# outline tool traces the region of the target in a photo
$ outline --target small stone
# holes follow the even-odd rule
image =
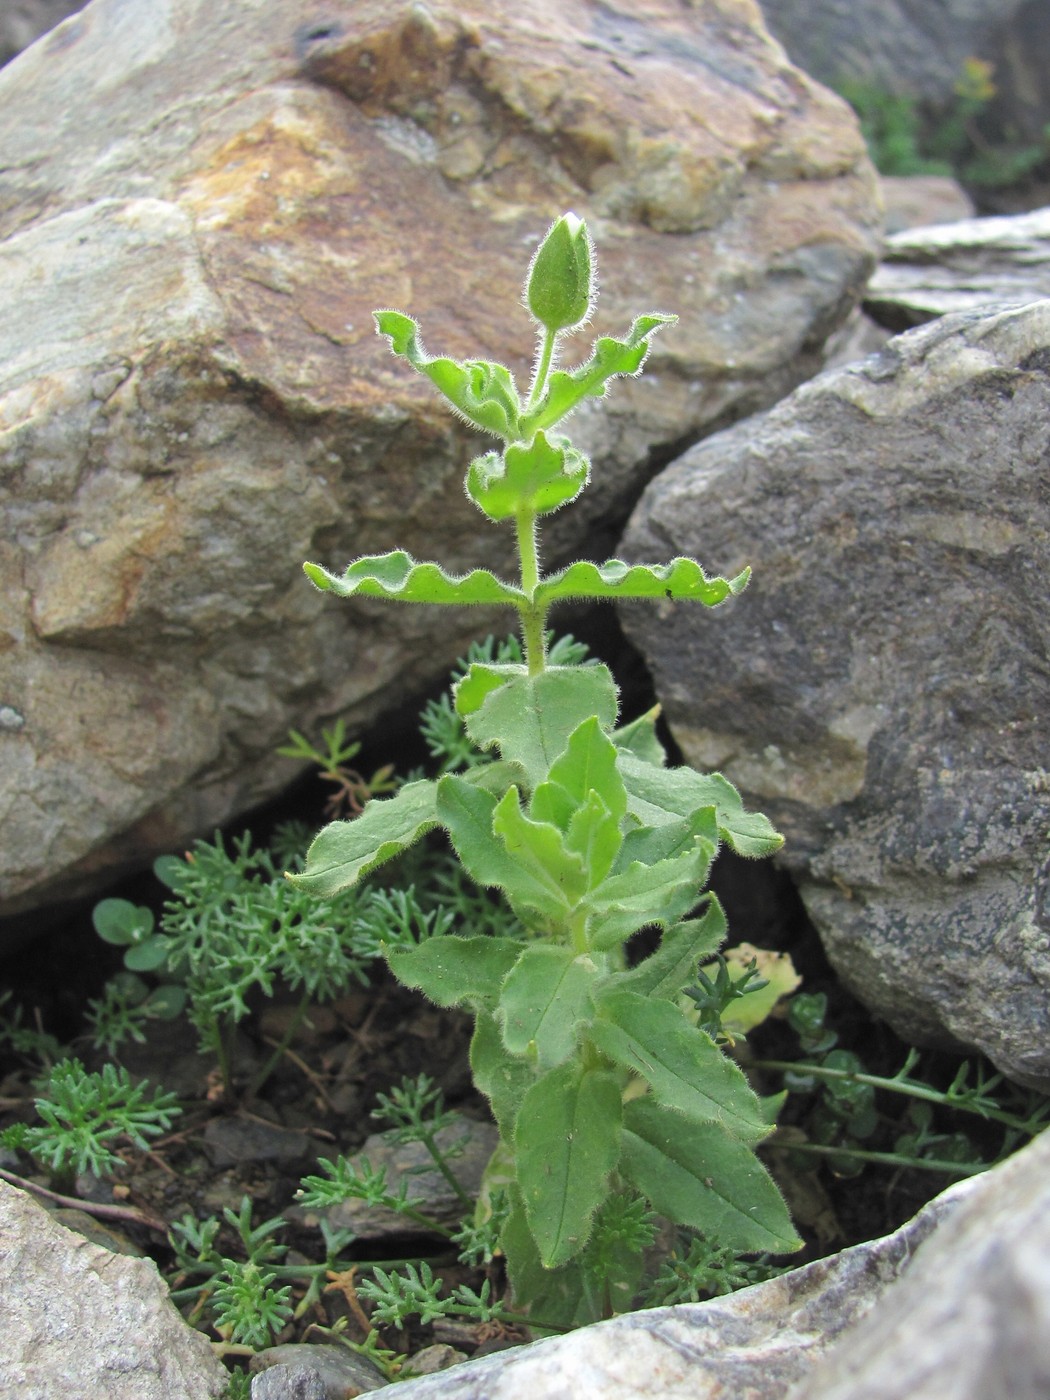
[[[256,1375],[252,1380],[250,1390],[251,1400],[328,1400],[328,1392],[318,1371],[312,1367],[278,1364]]]
[[[405,1378],[433,1374],[447,1369],[468,1359],[466,1354],[447,1344],[437,1343],[424,1348],[412,1355],[405,1364],[401,1374]]]
[[[370,1361],[344,1347],[332,1344],[288,1343],[260,1351],[252,1357],[249,1365],[250,1371],[263,1373],[273,1366],[289,1371],[308,1371],[318,1378],[323,1387],[322,1394],[325,1400],[345,1400],[383,1388],[389,1383],[379,1369]],[[284,1397],[285,1391],[280,1391],[268,1400],[277,1400],[277,1395]],[[253,1381],[252,1400],[256,1400],[255,1381]]]

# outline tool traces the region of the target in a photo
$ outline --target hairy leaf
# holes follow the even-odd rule
[[[754,857],[768,856],[778,850],[784,841],[764,815],[747,811],[736,788],[720,774],[701,774],[689,768],[659,769],[639,760],[629,753],[623,753],[619,767],[627,788],[630,812],[644,825],[652,826],[686,817],[702,807],[715,806],[720,835],[739,855]]]
[[[658,1213],[701,1232],[721,1245],[743,1253],[792,1253],[801,1247],[780,1192],[752,1149],[714,1124],[693,1123],[653,1102],[649,1095],[625,1104],[620,1172],[644,1194]]]
[[[461,576],[447,574],[441,566],[432,562],[418,562],[404,551],[397,550],[381,555],[363,556],[352,563],[340,577],[313,563],[304,564],[304,572],[317,587],[343,597],[361,596],[401,602],[451,605],[506,604],[519,608],[527,601],[521,590],[499,579],[487,570],[477,569]]]
[[[696,850],[648,867],[637,863],[621,873],[610,877],[582,902],[581,908],[587,911],[587,933],[589,946],[597,950],[606,950],[623,942],[639,929],[648,926],[668,927],[678,922],[697,901],[710,864],[711,852],[707,843],[698,842]]]
[[[673,999],[695,978],[698,965],[712,956],[720,947],[726,936],[727,924],[722,906],[713,894],[707,893],[708,906],[700,917],[684,921],[665,932],[657,950],[635,967],[610,979],[610,986],[656,998]]]
[[[599,1052],[648,1081],[657,1102],[695,1121],[716,1123],[741,1140],[753,1144],[769,1134],[757,1098],[740,1069],[671,1001],[650,999],[628,990],[611,990],[598,999],[598,1016],[587,1033]]]
[[[593,1215],[606,1193],[606,1182],[618,1159],[621,1104],[617,1076],[603,1070],[583,1070],[575,1060],[548,1071],[528,1089],[518,1114],[515,1132],[518,1183],[543,1266],[550,1270],[566,1263],[584,1247],[589,1237]]]
[[[522,1056],[533,1052],[541,1069],[549,1069],[561,1064],[572,1054],[591,1009],[590,993],[596,970],[592,960],[574,956],[572,949],[560,945],[533,944],[526,947],[500,989],[497,1017],[501,1025],[504,1043],[511,1054]]]
[[[527,438],[537,431],[552,426],[566,416],[586,397],[604,397],[609,379],[621,375],[633,376],[639,373],[650,348],[649,339],[656,330],[676,322],[678,317],[658,314],[637,316],[624,340],[601,336],[595,343],[588,361],[571,371],[555,371],[550,377],[546,390],[536,407],[520,419],[519,431],[522,438]]]
[[[493,815],[493,829],[520,870],[548,889],[553,903],[565,915],[582,896],[588,886],[587,871],[581,856],[568,848],[565,838],[556,826],[532,820],[522,812],[518,790],[512,786],[497,805]]]
[[[579,561],[543,579],[535,591],[536,601],[546,603],[571,598],[644,599],[694,600],[713,607],[746,587],[750,571],[746,569],[732,579],[708,578],[697,561],[679,557],[668,565],[630,565],[618,560],[610,560],[600,565],[589,561]]]
[[[566,912],[566,901],[546,877],[540,878],[510,855],[503,840],[494,832],[493,825],[498,801],[494,794],[458,775],[447,775],[439,781],[436,807],[438,820],[445,826],[463,866],[477,884],[503,889],[515,913],[527,926],[562,920]]]
[[[384,956],[393,974],[403,985],[421,991],[431,1000],[443,1007],[468,1005],[475,1009],[495,1010],[501,984],[521,954],[521,945],[516,940],[485,935],[471,936],[448,935],[431,938],[414,947],[403,946],[390,949]]]
[[[407,784],[393,797],[370,801],[360,816],[351,821],[332,822],[320,832],[309,847],[304,872],[285,876],[293,885],[312,894],[329,897],[355,884],[372,870],[399,854],[440,822],[436,808],[437,785],[428,779]]]
[[[470,1064],[475,1085],[489,1100],[504,1142],[511,1142],[517,1116],[526,1092],[536,1079],[535,1073],[526,1061],[509,1054],[504,1045],[500,1029],[494,1016],[483,1010],[477,1016],[470,1049]]]
[[[478,705],[464,715],[468,735],[481,749],[498,745],[504,759],[522,764],[532,788],[546,779],[555,759],[563,752],[575,728],[593,716],[603,728],[611,729],[616,717],[617,695],[612,677],[606,666],[552,666],[537,675],[520,674],[507,678],[494,676],[495,668],[485,668],[486,677],[475,677],[473,666],[464,683],[471,701],[485,680],[491,684]],[[464,686],[457,690],[457,710]]]
[[[575,499],[588,483],[590,461],[564,438],[554,437],[549,439],[541,431],[527,444],[509,444],[504,453],[490,452],[471,462],[467,477],[467,493],[488,518],[497,522],[514,517],[523,512],[538,516],[551,513]]]
[[[477,426],[505,439],[516,436],[520,404],[512,377],[505,367],[485,361],[460,362],[444,357],[428,357],[419,337],[417,323],[410,317],[393,309],[374,312],[378,333],[389,338],[394,353],[408,360],[414,369],[427,376],[458,412]]]

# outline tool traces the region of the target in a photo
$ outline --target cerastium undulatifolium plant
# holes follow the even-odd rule
[[[773,1117],[736,1066],[698,1025],[684,992],[724,939],[726,924],[717,899],[703,888],[721,842],[747,857],[768,856],[782,841],[765,817],[745,811],[738,793],[722,776],[666,767],[652,712],[619,728],[617,688],[604,665],[552,665],[546,647],[550,607],[566,599],[672,599],[716,605],[745,587],[748,575],[708,578],[697,562],[682,557],[663,565],[579,562],[547,575],[539,567],[537,521],[576,499],[589,481],[590,463],[556,428],[584,399],[604,397],[611,378],[640,372],[654,333],[677,318],[658,314],[638,316],[623,340],[601,336],[584,364],[557,369],[560,339],[587,322],[595,293],[593,250],[584,223],[567,213],[552,226],[531,263],[524,298],[540,334],[533,379],[524,402],[508,370],[496,364],[428,356],[411,317],[394,310],[376,312],[377,329],[413,368],[429,378],[461,416],[502,443],[469,464],[467,494],[489,520],[513,527],[519,572],[512,582],[481,568],[461,577],[399,551],[356,559],[340,577],[311,562],[304,569],[315,585],[338,595],[427,604],[507,604],[520,614],[522,663],[473,662],[455,689],[455,707],[473,744],[499,753],[497,761],[407,784],[392,798],[371,801],[357,820],[332,822],[315,838],[295,885],[330,900],[435,828],[444,828],[466,872],[480,885],[501,890],[524,930],[524,938],[457,933],[390,943],[383,952],[396,978],[443,1006],[466,1008],[476,1019],[470,1059],[476,1084],[489,1099],[502,1138],[491,1176],[507,1189],[511,1205],[499,1237],[517,1302],[535,1316],[580,1321],[630,1306],[639,1278],[639,1250],[601,1248],[595,1223],[636,1203],[741,1253],[788,1253],[800,1247],[783,1200],[755,1152]],[[624,946],[643,927],[662,931],[656,951],[629,967]]]

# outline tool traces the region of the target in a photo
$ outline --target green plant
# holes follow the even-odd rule
[[[49,1073],[44,1092],[34,1101],[37,1114],[44,1121],[38,1127],[19,1122],[0,1132],[0,1144],[24,1150],[50,1169],[54,1179],[66,1182],[87,1171],[102,1176],[121,1161],[112,1145],[126,1139],[142,1152],[148,1150],[150,1140],[169,1128],[180,1112],[174,1095],[157,1089],[150,1097],[146,1080],[134,1086],[126,1070],[107,1064],[99,1072],[88,1072],[77,1058],[61,1060]]]
[[[230,852],[218,835],[213,843],[198,842],[185,860],[167,856],[156,863],[155,872],[172,892],[160,919],[169,970],[185,984],[190,1018],[201,1036],[202,1046],[216,1054],[228,1093],[235,1084],[234,1043],[237,1026],[251,1014],[253,994],[272,996],[278,980],[300,997],[281,1043],[252,1079],[246,1092],[257,1093],[283,1055],[312,1004],[340,995],[353,980],[367,986],[369,969],[389,932],[388,921],[398,930],[414,928],[423,934],[442,929],[444,921],[436,910],[424,915],[407,890],[396,904],[382,891],[347,891],[324,908],[280,875],[269,850],[253,848],[249,833],[234,840]]]
[[[1022,182],[1050,160],[1050,125],[1045,128],[1041,140],[1023,140],[1010,130],[987,136],[983,119],[996,93],[993,64],[973,56],[965,61],[954,85],[951,100],[936,111],[913,97],[892,93],[865,82],[844,80],[837,89],[857,114],[871,157],[880,173],[891,176],[930,175],[952,175],[971,187],[1000,188]]]
[[[293,729],[289,731],[289,743],[276,750],[281,755],[314,763],[320,768],[322,778],[334,785],[336,790],[328,799],[325,810],[328,815],[335,815],[345,807],[354,812],[360,812],[372,796],[395,791],[397,784],[393,774],[393,765],[384,765],[366,779],[348,764],[362,749],[359,741],[347,741],[345,722],[340,716],[331,729],[322,728],[322,749],[310,743],[303,734]]]
[[[555,368],[562,339],[589,319],[594,295],[593,253],[585,225],[569,213],[553,224],[531,264],[524,294],[539,336],[532,384],[524,402],[505,367],[426,355],[413,319],[395,310],[375,313],[379,332],[468,422],[502,440],[502,448],[474,459],[466,475],[467,494],[489,520],[513,527],[519,568],[513,583],[479,568],[460,578],[399,551],[358,559],[338,576],[313,563],[303,566],[314,584],[335,594],[434,604],[506,604],[519,613],[522,661],[473,661],[455,688],[454,709],[473,745],[499,754],[488,763],[404,785],[395,797],[371,802],[357,820],[332,823],[313,841],[304,872],[288,876],[295,889],[333,901],[436,826],[445,829],[465,871],[480,886],[501,889],[525,936],[457,934],[392,938],[383,951],[394,976],[444,1006],[462,1006],[473,1014],[472,1070],[500,1128],[511,1206],[500,1237],[516,1298],[535,1316],[582,1322],[631,1300],[638,1260],[611,1249],[602,1258],[610,1273],[595,1297],[587,1254],[613,1198],[632,1198],[736,1251],[784,1253],[800,1247],[780,1194],[754,1151],[772,1127],[743,1074],[679,1004],[680,995],[726,935],[722,909],[703,886],[720,843],[750,857],[770,854],[782,841],[764,817],[744,811],[738,792],[722,777],[666,767],[653,712],[619,728],[616,684],[603,665],[556,664],[548,650],[547,617],[554,604],[571,598],[687,600],[713,606],[742,591],[749,575],[710,579],[694,560],[679,558],[666,565],[578,562],[546,575],[539,568],[537,521],[574,500],[589,482],[590,463],[555,427],[587,398],[602,398],[612,378],[640,372],[654,333],[676,319],[662,314],[638,316],[623,340],[600,336],[586,362],[571,370]],[[657,951],[630,967],[625,945],[643,927],[661,930]]]
[[[126,949],[124,956],[125,970],[107,981],[101,998],[89,1000],[87,1016],[94,1046],[114,1055],[122,1043],[129,1038],[144,1044],[146,1023],[153,1019],[172,1020],[182,1013],[186,1003],[186,990],[174,981],[163,981],[152,990],[140,974],[149,973],[163,977],[166,973],[170,948],[167,938],[154,932],[155,919],[151,910],[121,898],[106,898],[94,906],[92,920],[96,932],[106,942]]]
[[[799,1060],[756,1059],[752,1068],[782,1072],[788,1093],[812,1097],[803,1132],[793,1131],[782,1144],[793,1153],[827,1158],[837,1176],[851,1178],[873,1164],[965,1176],[980,1173],[1044,1129],[1050,1121],[1050,1098],[1009,1084],[1000,1073],[991,1072],[980,1062],[962,1061],[947,1088],[939,1088],[914,1073],[921,1062],[920,1052],[911,1048],[895,1076],[870,1074],[857,1053],[838,1047],[838,1033],[827,1024],[827,997],[821,993],[802,993],[788,1003],[788,1022],[798,1036],[803,1055]],[[967,1134],[959,1129],[958,1113],[973,1115],[1004,1130],[1000,1148],[988,1161]],[[903,1120],[879,1111],[878,1095],[907,1099]],[[865,1145],[878,1134],[880,1142],[889,1136],[889,1149]],[[951,1121],[938,1127],[934,1115],[939,1108]]]
[[[0,1045],[8,1045],[13,1052],[21,1058],[33,1062],[48,1071],[62,1055],[62,1049],[57,1039],[39,1026],[30,1026],[23,1023],[23,1008],[16,1004],[8,1011],[8,1003],[12,1002],[11,991],[0,992]]]

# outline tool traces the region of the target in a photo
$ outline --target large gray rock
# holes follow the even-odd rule
[[[202,1334],[190,1328],[178,1314],[152,1261],[116,1254],[57,1224],[28,1195],[0,1181],[0,1395],[25,1400],[206,1400],[223,1395],[229,1377]]]
[[[459,486],[477,442],[373,333],[371,310],[394,303],[420,316],[431,350],[495,358],[526,374],[533,333],[516,306],[528,256],[553,215],[569,207],[592,221],[606,288],[594,330],[621,332],[636,311],[673,307],[682,322],[661,340],[646,379],[619,383],[605,405],[576,417],[581,444],[593,451],[599,487],[549,533],[547,560],[553,567],[617,527],[654,457],[780,395],[817,366],[821,341],[845,316],[871,270],[878,238],[875,181],[851,113],[785,62],[752,0],[654,1],[631,13],[576,0],[495,3],[265,0],[94,0],[0,74],[0,587],[0,914],[94,887],[117,867],[175,847],[276,792],[295,770],[272,755],[290,725],[309,730],[338,712],[360,725],[435,681],[480,627],[508,624],[464,611],[348,606],[312,592],[299,570],[304,557],[341,569],[353,555],[400,546],[453,567],[505,562],[507,537],[480,524]]]
[[[948,1221],[921,1247],[913,1263],[864,1320],[842,1338],[810,1380],[793,1388],[787,1400],[1001,1400],[1044,1400],[1050,1392],[1050,1132],[978,1183]]]
[[[864,310],[873,320],[893,331],[904,330],[952,312],[973,310],[993,302],[1026,302],[1050,297],[1050,207],[1019,215],[961,220],[899,232],[888,239],[881,262],[864,295]]]
[[[906,334],[851,369],[828,371],[767,413],[702,442],[661,475],[642,498],[622,547],[632,560],[691,554],[722,573],[753,564],[752,586],[720,615],[700,617],[687,603],[623,616],[649,663],[675,735],[692,764],[724,771],[787,833],[784,855],[833,963],[848,986],[907,1038],[982,1049],[1007,1074],[1041,1088],[1050,1086],[1050,784],[1045,721],[1050,709],[1050,301],[1024,307],[950,317]]]

